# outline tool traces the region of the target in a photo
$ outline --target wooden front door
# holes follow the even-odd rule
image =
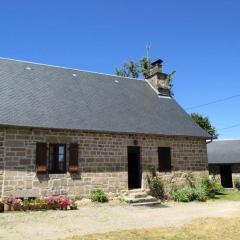
[[[221,183],[224,188],[231,188],[233,187],[232,178],[232,172],[231,165],[223,165],[221,166],[220,167]]]
[[[140,147],[130,146],[128,148],[128,188],[131,189],[137,188],[141,188],[141,173],[140,154]]]

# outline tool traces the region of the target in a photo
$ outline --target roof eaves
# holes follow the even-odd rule
[[[16,125],[4,124],[0,123],[0,127],[5,128],[16,128],[35,129],[49,130],[62,131],[71,131],[84,132],[103,133],[121,134],[136,135],[156,136],[163,137],[179,137],[196,138],[203,139],[207,140],[208,139],[204,136],[185,135],[172,135],[162,134],[138,132],[124,132],[116,131],[98,130],[79,129],[63,128],[59,128],[40,126],[36,126]]]

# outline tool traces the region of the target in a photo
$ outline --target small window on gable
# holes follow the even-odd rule
[[[171,171],[171,148],[169,147],[159,147],[158,150],[158,169],[160,172],[164,172]]]
[[[65,173],[66,171],[66,145],[62,144],[50,144],[49,147],[49,155],[48,168],[48,172],[51,173]]]

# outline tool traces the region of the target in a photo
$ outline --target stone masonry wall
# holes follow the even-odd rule
[[[0,195],[2,194],[3,188],[3,184],[4,168],[4,146],[3,148],[5,136],[5,131],[2,129],[0,129]]]
[[[171,152],[173,169],[171,173],[161,174],[165,176],[171,176],[176,173],[187,171],[192,171],[196,173],[203,173],[207,168],[207,153],[205,140],[196,138],[178,137],[166,137],[138,135],[95,133],[75,131],[61,131],[12,128],[2,129],[0,131],[0,190],[4,183],[4,195],[8,195],[13,194],[17,196],[43,196],[55,194],[64,194],[78,196],[84,196],[89,195],[90,191],[95,188],[101,188],[109,193],[118,194],[122,191],[128,189],[128,174],[127,170],[128,166],[127,151],[127,146],[134,146],[134,140],[138,140],[138,144],[141,148],[141,160],[142,178],[143,186],[145,186],[144,177],[149,166],[158,166],[158,147],[171,147]],[[36,142],[57,143],[67,144],[74,143],[79,143],[79,158],[80,174],[49,174],[37,175],[35,171],[36,146]],[[68,151],[66,151],[67,167],[68,165]],[[3,173],[3,164],[5,168]]]

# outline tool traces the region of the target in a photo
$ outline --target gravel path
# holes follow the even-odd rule
[[[114,205],[109,204],[84,206],[75,211],[52,211],[26,212],[12,212],[0,214],[0,239],[34,240],[51,239],[63,239],[67,237],[92,233],[105,232],[124,229],[130,229],[154,227],[180,226],[197,218],[208,217],[240,217],[240,202],[220,201],[218,202],[196,203],[195,202],[186,204],[176,203],[168,203],[160,207],[134,207],[127,205],[122,205],[118,204]]]

